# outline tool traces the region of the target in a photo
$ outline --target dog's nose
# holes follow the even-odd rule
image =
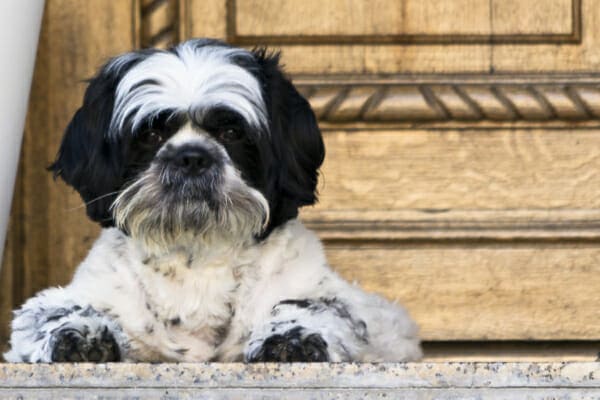
[[[213,163],[212,156],[204,149],[195,147],[193,148],[186,148],[182,149],[175,154],[171,162],[180,170],[185,173],[197,175],[202,173],[209,168]]]

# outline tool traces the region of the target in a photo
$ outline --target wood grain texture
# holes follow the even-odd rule
[[[422,337],[426,340],[547,340],[600,339],[600,250],[596,244],[585,244],[495,243],[482,244],[466,243],[411,243],[331,245],[327,250],[332,265],[347,279],[356,281],[366,288],[402,302],[420,326]]]
[[[209,37],[223,39],[227,38],[227,0],[187,0],[187,14],[184,22],[185,27],[186,38],[201,37]]]
[[[497,35],[510,34],[558,34],[570,35],[576,32],[577,19],[580,18],[578,11],[579,2],[575,0],[545,0],[541,3],[536,0],[492,0],[490,13],[492,22],[491,25],[492,33]]]
[[[597,130],[436,130],[360,131],[329,131],[324,135],[327,152],[319,188],[321,195],[317,210],[337,211],[418,210],[442,211],[446,210],[593,209],[600,208],[600,137]]]
[[[377,0],[373,1],[363,0],[331,0],[319,1],[313,0],[300,2],[293,0],[234,0],[235,18],[234,22],[237,36],[277,37],[293,35],[298,36],[301,41],[314,36],[335,36],[334,43],[339,36],[375,36],[382,35],[389,36],[406,34],[443,35],[470,34],[491,34],[489,0],[447,0],[441,3],[436,0]],[[431,22],[427,25],[420,24],[424,16]]]

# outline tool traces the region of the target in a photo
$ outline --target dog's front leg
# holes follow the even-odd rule
[[[11,350],[3,355],[8,362],[103,362],[120,361],[127,346],[127,340],[119,325],[107,315],[89,305],[78,301],[68,289],[54,288],[42,291],[27,301],[15,314],[11,327]]]
[[[269,320],[261,323],[253,330],[244,353],[244,357],[247,362],[336,362],[356,360],[360,354],[368,344],[368,335],[366,325],[363,321],[351,315],[346,304],[335,298],[320,298],[316,299],[294,299],[282,301],[273,307]]]

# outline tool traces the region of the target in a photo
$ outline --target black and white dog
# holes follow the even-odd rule
[[[421,355],[416,326],[402,308],[346,282],[329,268],[319,239],[296,219],[299,207],[315,203],[318,171],[324,157],[323,141],[311,108],[281,71],[277,55],[235,48],[214,40],[191,40],[167,51],[149,50],[127,53],[109,61],[90,83],[81,106],[68,126],[52,171],[79,192],[86,204],[88,216],[105,228],[67,287],[46,289],[24,303],[12,322],[11,350],[3,356],[10,362],[119,361],[405,361],[418,359]]]

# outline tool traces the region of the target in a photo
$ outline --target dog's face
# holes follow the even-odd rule
[[[68,126],[56,160],[51,169],[79,192],[86,203],[88,216],[104,226],[116,225],[134,237],[155,245],[168,245],[186,233],[216,235],[237,240],[267,236],[273,228],[298,215],[298,207],[314,203],[318,171],[324,156],[323,142],[313,113],[306,101],[281,72],[277,56],[268,55],[263,51],[250,52],[210,40],[191,40],[168,51],[151,50],[129,53],[109,61],[90,83],[81,106]]]

